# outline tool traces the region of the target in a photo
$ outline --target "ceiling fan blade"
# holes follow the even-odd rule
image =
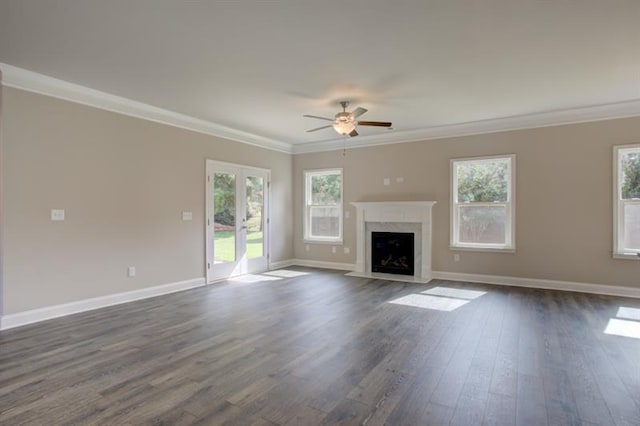
[[[329,118],[317,116],[311,115],[303,115],[303,117],[318,119],[330,121],[334,121],[334,119],[333,118]]]
[[[324,126],[308,130],[305,132],[312,132],[317,131],[323,129],[332,127],[332,125],[327,125],[325,126]]]
[[[358,132],[354,129],[353,131],[349,133],[350,138],[351,137],[358,136]]]
[[[356,118],[362,115],[368,111],[368,110],[364,108],[358,107],[352,112],[352,116],[355,118]]]
[[[367,126],[387,127],[391,127],[393,123],[389,122],[369,121],[358,121],[358,125]]]

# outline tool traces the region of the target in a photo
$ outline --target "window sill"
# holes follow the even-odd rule
[[[449,248],[453,251],[466,251],[485,252],[508,253],[515,254],[516,252],[515,248],[505,247],[507,248],[487,247],[482,247],[462,246],[458,246],[450,245]]]
[[[640,261],[640,253],[613,253],[613,258],[616,259],[631,260],[635,260]]]
[[[345,241],[341,240],[322,240],[308,239],[304,239],[303,242],[304,244],[308,244],[329,245],[343,245]]]

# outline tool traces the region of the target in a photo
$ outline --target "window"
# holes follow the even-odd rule
[[[614,236],[614,256],[619,257],[640,259],[640,144],[614,147]]]
[[[451,160],[451,247],[456,249],[497,250],[513,251],[515,247],[514,195],[515,155]]]
[[[315,170],[305,171],[305,210],[304,233],[306,241],[317,242],[342,242],[343,227],[342,218],[342,169],[331,169],[329,170]]]

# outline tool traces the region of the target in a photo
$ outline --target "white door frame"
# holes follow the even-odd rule
[[[205,194],[206,262],[205,266],[207,283],[215,282],[234,276],[249,273],[262,272],[269,269],[270,249],[270,192],[271,170],[238,164],[206,159]],[[213,176],[215,172],[230,173],[236,175],[236,262],[225,264],[218,264],[218,271],[214,262],[214,213],[212,208],[213,204]],[[244,256],[238,259],[238,254],[246,254],[246,230],[243,235],[243,225],[241,218],[246,216],[245,183],[248,176],[264,177],[265,181],[263,205],[264,212],[263,225],[263,238],[264,256],[260,258],[247,260]],[[244,239],[237,238],[241,234]],[[245,253],[239,253],[241,248]]]

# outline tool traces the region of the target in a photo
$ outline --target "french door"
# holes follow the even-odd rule
[[[233,164],[207,160],[206,167],[206,207],[207,227],[206,231],[207,283],[233,276],[264,271],[268,269],[268,202],[270,174],[268,170]]]

